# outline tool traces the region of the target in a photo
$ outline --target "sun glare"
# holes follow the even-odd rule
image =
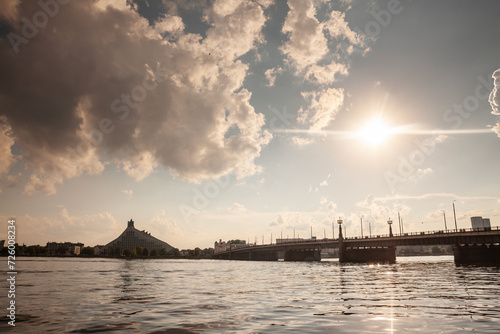
[[[358,136],[367,144],[371,146],[378,146],[385,142],[391,133],[391,129],[388,126],[383,120],[379,118],[375,118],[364,125],[358,132]]]

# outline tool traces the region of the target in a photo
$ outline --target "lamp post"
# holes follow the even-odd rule
[[[455,206],[454,202],[457,200],[455,200],[452,202],[454,215],[455,228],[455,232],[457,232],[458,231],[457,226],[456,214],[455,210]]]
[[[400,211],[402,210],[398,210],[398,219],[399,225],[400,235],[402,235],[402,227],[401,222]]]
[[[392,237],[393,237],[392,226],[393,221],[389,218],[387,222],[389,226],[389,236]]]
[[[363,216],[360,217],[361,231],[361,238],[363,238],[363,221],[362,220]]]
[[[447,224],[446,219],[445,210],[442,210],[443,214],[445,227],[445,231],[447,231]]]

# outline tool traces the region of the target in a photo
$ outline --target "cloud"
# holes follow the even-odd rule
[[[419,181],[426,175],[433,173],[433,171],[431,168],[427,168],[423,169],[419,168],[413,175],[409,177],[409,180],[416,183],[417,182]]]
[[[434,138],[434,141],[437,143],[442,143],[446,141],[449,137],[447,135],[441,134]]]
[[[331,6],[326,1],[300,0],[287,0],[289,9],[281,31],[286,35],[287,39],[280,48],[285,57],[285,64],[295,70],[295,75],[316,86],[315,90],[301,92],[308,105],[301,107],[298,113],[297,120],[298,124],[308,126],[310,130],[322,130],[332,122],[343,105],[344,99],[344,90],[340,88],[331,86],[339,80],[337,79],[347,76],[349,72],[350,56],[356,48],[362,52],[366,50],[364,38],[351,29],[345,19],[345,13],[338,11],[330,11]],[[313,139],[305,140],[304,138],[294,137],[291,142],[302,147],[316,141]],[[318,8],[322,11],[321,15],[317,15]],[[267,75],[272,79],[272,71]],[[348,5],[348,1],[342,4]]]
[[[282,52],[286,55],[299,72],[303,71],[305,68],[318,62],[326,55],[328,51],[327,40],[323,33],[323,25],[315,18],[316,10],[314,4],[311,0],[288,0],[289,11],[281,31],[289,36],[289,41],[284,44],[281,48]]]
[[[288,40],[281,46],[281,51],[287,58],[288,64],[294,67],[298,75],[304,74],[305,79],[320,85],[327,85],[335,82],[337,74],[348,76],[349,61],[345,56],[353,53],[355,46],[363,50],[364,38],[351,29],[345,19],[345,13],[337,11],[331,11],[324,22],[320,22],[316,16],[316,7],[314,1],[288,0],[289,11],[283,25],[282,32],[288,36]],[[336,59],[343,58],[343,60],[333,60],[331,54],[336,54]]]
[[[305,230],[309,229],[312,224],[313,220],[313,216],[307,213],[295,212],[285,212],[279,214],[277,218],[268,225],[271,227],[280,227],[284,229],[288,229]]]
[[[438,220],[442,222],[444,222],[443,210],[436,210],[436,211],[426,214],[425,219],[428,220]]]
[[[500,69],[499,69],[494,72],[492,76],[494,79],[494,87],[489,97],[489,102],[492,108],[492,112],[491,113],[495,115],[500,115]],[[500,121],[496,123],[496,125],[492,128],[497,134],[499,138],[500,136]]]
[[[114,239],[127,227],[125,222],[118,224],[116,220],[112,214],[106,211],[94,214],[85,215],[81,217],[74,216],[64,207],[53,217],[33,217],[28,214],[15,217],[18,222],[22,222],[23,229],[37,231],[37,233],[23,233],[19,235],[18,242],[30,245],[35,244],[39,244],[44,245],[48,242],[81,242],[88,246],[92,246],[96,244],[104,244]],[[13,217],[0,216],[0,219],[4,222]]]
[[[243,205],[236,202],[234,202],[232,206],[227,209],[230,212],[236,213],[239,212],[245,212],[247,210]]]
[[[185,235],[182,229],[175,220],[167,217],[165,210],[161,210],[155,214],[148,225],[153,230],[151,231],[152,235],[170,244],[172,237],[176,237],[176,241],[177,240]]]
[[[3,17],[8,21],[13,22],[18,18],[18,7],[21,0],[6,0],[1,2],[0,3],[0,18]]]
[[[500,115],[500,69],[499,69],[494,72],[492,76],[494,80],[494,87],[489,97],[489,102],[492,108],[492,114],[496,115]]]
[[[15,158],[11,151],[11,147],[14,145],[14,140],[12,136],[12,132],[11,127],[6,123],[6,117],[0,116],[0,170],[0,181],[4,184],[4,177],[9,182],[9,177],[8,173],[11,166],[15,161]],[[0,190],[1,193],[1,187]]]
[[[315,142],[313,138],[309,138],[297,136],[294,136],[291,138],[291,142],[295,145],[302,147],[312,144]]]
[[[257,0],[258,3],[265,8],[267,8],[272,5],[274,5],[275,0]]]
[[[332,83],[334,82],[337,74],[346,76],[348,73],[348,69],[346,65],[334,62],[330,62],[332,63],[322,66],[314,64],[308,67],[305,74],[305,78],[312,82],[322,85]]]
[[[273,68],[267,69],[264,74],[265,74],[265,76],[268,81],[268,86],[274,86],[274,85],[276,78],[277,75],[282,73],[283,72],[283,68],[281,67],[275,67]]]
[[[340,39],[345,39],[353,45],[359,45],[364,43],[363,36],[358,34],[350,28],[345,20],[345,13],[338,11],[332,11],[329,16],[328,20],[325,24],[325,29],[332,37]]]
[[[183,179],[195,182],[233,172],[240,178],[257,173],[262,169],[254,161],[273,136],[262,128],[265,122],[263,114],[258,114],[250,104],[251,92],[241,87],[249,69],[239,58],[262,41],[261,30],[266,21],[261,5],[252,1],[214,1],[203,13],[209,27],[204,36],[185,31],[182,19],[172,14],[167,15],[151,25],[124,1],[69,2],[59,8],[59,12],[33,37],[18,45],[17,55],[7,39],[0,39],[0,113],[3,129],[11,129],[12,139],[2,141],[1,155],[6,156],[5,148],[13,139],[22,152],[22,159],[27,162],[29,177],[25,189],[26,195],[40,191],[53,195],[64,180],[87,174],[100,174],[109,163],[120,165],[127,174],[138,180],[145,178],[159,165]],[[27,1],[17,5],[18,16],[32,17],[40,8],[37,2]],[[20,27],[12,25],[13,33],[23,36]],[[235,134],[229,135],[229,129],[239,129]]]
[[[363,202],[356,203],[356,206],[364,210],[360,213],[359,213],[358,217],[362,215],[364,220],[372,223],[372,227],[376,227],[375,228],[376,233],[385,233],[386,226],[385,222],[390,218],[394,219],[397,215],[398,211],[400,212],[402,216],[410,213],[410,207],[398,201],[394,201],[391,205],[382,205],[378,203],[381,201],[372,194],[368,195]]]
[[[313,91],[302,93],[304,98],[311,101],[309,106],[305,109],[301,107],[299,111],[298,120],[299,123],[309,125],[309,130],[321,130],[324,128],[333,120],[343,104],[344,93],[343,89],[328,88],[320,91]]]
[[[129,189],[127,190],[121,190],[122,193],[125,194],[126,198],[130,200],[131,199],[132,199],[133,194],[133,190]]]
[[[426,193],[428,194],[416,195],[399,195],[399,194],[391,196],[379,197],[373,198],[374,201],[383,202],[391,201],[408,200],[422,200],[430,198],[439,197],[446,197],[458,200],[500,200],[500,199],[496,197],[486,196],[462,196],[451,193]]]

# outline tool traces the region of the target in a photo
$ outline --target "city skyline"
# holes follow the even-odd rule
[[[387,219],[403,218],[406,232],[444,230],[443,209],[449,229],[454,228],[453,203],[456,208],[458,228],[471,228],[470,216],[490,218],[492,226],[500,226],[500,157],[494,153],[500,147],[500,46],[497,41],[499,4],[487,1],[419,1],[249,1],[131,1],[106,1],[55,3],[50,7],[10,0],[0,5],[0,65],[3,74],[0,83],[0,218],[4,236],[8,218],[16,218],[19,244],[73,241],[89,245],[106,244],[120,234],[129,218],[158,238],[178,248],[210,247],[219,239],[257,240],[291,236],[294,230],[302,237],[332,235],[332,224],[341,216],[348,236],[360,235],[360,217],[367,235],[369,223],[373,234],[387,234]]]

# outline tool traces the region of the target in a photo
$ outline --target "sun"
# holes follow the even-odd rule
[[[374,118],[363,126],[357,133],[357,136],[361,138],[365,143],[371,146],[379,146],[385,142],[391,133],[391,129],[383,119],[379,118]]]

